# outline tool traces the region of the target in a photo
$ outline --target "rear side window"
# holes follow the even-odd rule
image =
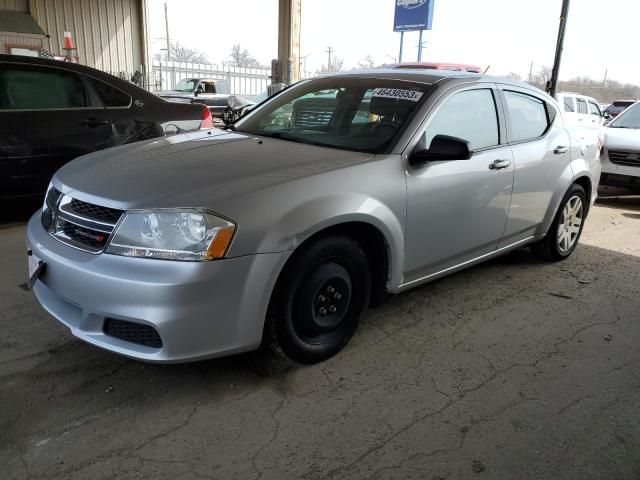
[[[504,93],[509,115],[509,120],[508,124],[510,141],[515,142],[533,140],[542,136],[547,130],[550,124],[548,113],[548,109],[545,102],[533,96],[512,91],[505,91]]]
[[[81,108],[87,106],[87,96],[82,82],[77,74],[62,69],[24,66],[10,66],[0,66],[0,109],[19,110],[39,110]]]
[[[436,135],[447,135],[457,137],[469,141],[474,150],[495,146],[499,144],[499,128],[495,100],[491,89],[478,89],[460,92],[451,96],[437,112],[427,128],[424,139],[424,145],[427,149]]]
[[[575,101],[574,97],[566,96],[565,95],[563,105],[564,103],[564,111],[567,112],[571,112],[571,113],[575,112]]]
[[[578,109],[578,113],[585,114],[589,113],[588,112],[587,108],[587,104],[585,100],[583,99],[578,98],[577,101]]]
[[[103,103],[107,107],[128,107],[131,102],[131,97],[124,92],[102,81],[87,76],[99,95]]]

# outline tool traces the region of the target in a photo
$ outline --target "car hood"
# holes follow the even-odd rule
[[[640,129],[612,128],[606,128],[605,133],[604,144],[607,149],[616,150],[629,150],[640,151]]]
[[[276,185],[362,162],[372,158],[371,154],[352,152],[230,132],[216,129],[205,132],[197,132],[130,144],[90,154],[79,158],[62,167],[55,175],[53,181],[54,186],[66,194],[87,202],[122,209],[194,207],[215,208],[218,202]]]

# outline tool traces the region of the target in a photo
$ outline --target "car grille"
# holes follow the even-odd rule
[[[609,150],[608,152],[609,160],[613,163],[621,165],[630,166],[640,166],[640,152],[633,152],[621,151]]]
[[[53,237],[68,245],[92,253],[99,253],[104,250],[114,229],[124,212],[116,209],[95,205],[72,198],[51,187],[47,193],[45,205],[42,214],[42,224]]]
[[[119,339],[153,348],[162,348],[163,344],[158,332],[151,326],[120,320],[107,318],[102,329],[105,334]]]

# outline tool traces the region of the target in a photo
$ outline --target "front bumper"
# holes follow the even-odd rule
[[[30,220],[27,230],[27,247],[47,264],[33,288],[36,298],[47,311],[69,328],[74,336],[94,345],[125,356],[146,361],[171,363],[198,360],[255,349],[260,344],[267,306],[275,281],[289,254],[285,253],[260,254],[208,262],[184,262],[125,257],[106,254],[94,255],[67,246],[50,236],[41,226],[39,210]],[[107,335],[103,330],[106,319],[121,320],[154,327],[163,342],[161,348],[154,348]]]

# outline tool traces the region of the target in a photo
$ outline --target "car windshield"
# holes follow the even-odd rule
[[[609,126],[611,128],[619,128],[640,129],[640,103],[639,103],[629,108],[618,116]]]
[[[237,130],[249,134],[276,138],[284,140],[341,149],[373,153],[381,153],[390,148],[406,126],[426,97],[429,86],[421,83],[370,78],[334,78],[330,77],[303,82],[281,93],[261,106],[236,124]]]
[[[182,92],[193,92],[197,83],[197,80],[191,79],[184,79],[179,82],[176,86],[174,90]]]

